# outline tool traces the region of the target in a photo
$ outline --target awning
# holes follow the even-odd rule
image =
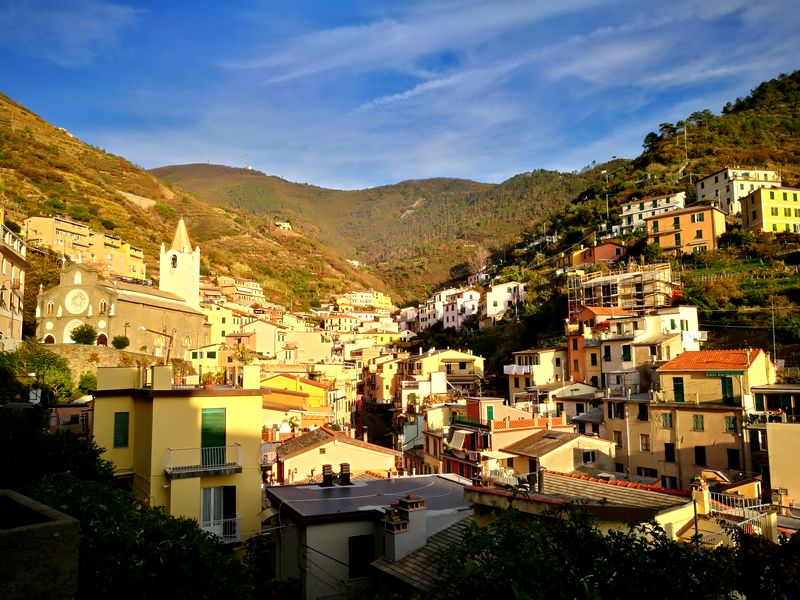
[[[466,436],[473,432],[466,430],[458,430],[457,428],[454,432],[451,440],[447,444],[451,449],[462,450]]]
[[[481,453],[484,458],[496,459],[499,460],[511,458],[516,458],[517,455],[501,451],[483,451]]]

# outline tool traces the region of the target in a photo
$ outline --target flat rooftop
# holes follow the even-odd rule
[[[372,511],[382,510],[398,499],[412,493],[425,500],[427,511],[451,511],[469,508],[470,504],[464,500],[464,487],[466,483],[460,483],[457,477],[434,475],[418,475],[368,481],[353,481],[353,485],[324,487],[317,484],[267,487],[266,494],[275,509],[282,504],[282,510],[288,510],[303,520],[324,520],[331,517],[341,518],[345,514],[355,515],[361,513],[366,518],[373,518]]]

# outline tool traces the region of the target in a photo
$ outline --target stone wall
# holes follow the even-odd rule
[[[125,350],[118,350],[112,347],[76,344],[47,344],[45,348],[64,357],[67,361],[72,374],[73,380],[77,386],[80,375],[85,372],[96,373],[98,367],[115,367],[125,365],[124,361],[129,360],[133,361],[131,365],[149,366],[157,359],[153,355]]]

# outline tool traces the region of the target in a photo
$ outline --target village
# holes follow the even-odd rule
[[[161,244],[157,285],[147,276],[142,249],[62,216],[34,216],[21,223],[21,235],[3,227],[0,321],[3,351],[15,351],[22,343],[22,302],[36,302],[36,338],[49,349],[74,353],[77,330],[93,333],[74,369],[95,371],[97,389],[82,398],[49,406],[51,424],[96,441],[135,496],[176,516],[188,517],[234,549],[252,537],[276,531],[274,578],[300,578],[307,599],[330,593],[330,580],[357,577],[372,566],[407,586],[407,568],[425,573],[425,552],[469,519],[484,520],[513,496],[520,511],[537,515],[555,503],[579,502],[609,530],[654,518],[675,541],[699,537],[709,547],[732,543],[731,526],[775,540],[799,527],[800,482],[792,458],[799,445],[800,383],[782,382],[771,348],[708,350],[696,307],[681,301],[681,276],[670,267],[669,256],[714,251],[731,215],[740,215],[742,230],[771,233],[800,231],[800,190],[783,187],[778,171],[726,167],[696,181],[696,201],[688,206],[684,191],[622,204],[620,225],[597,232],[591,245],[578,245],[552,257],[559,274],[567,279],[568,300],[563,309],[563,338],[551,346],[518,348],[490,387],[484,358],[466,349],[423,347],[418,340],[428,328],[459,330],[469,321],[484,330],[513,317],[526,300],[526,285],[480,269],[460,285],[440,289],[415,306],[399,307],[377,290],[354,290],[302,313],[268,302],[259,282],[231,276],[201,276],[201,252],[182,218],[170,244]],[[25,290],[26,252],[51,250],[63,257],[59,284],[49,289]],[[659,263],[630,258],[617,236],[639,230],[664,252]],[[425,592],[434,574],[417,577],[414,591]]]

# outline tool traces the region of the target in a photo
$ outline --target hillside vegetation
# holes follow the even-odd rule
[[[186,218],[192,243],[202,246],[203,274],[231,273],[261,281],[270,300],[285,304],[305,305],[354,287],[386,289],[382,282],[368,273],[352,269],[337,252],[312,239],[295,235],[281,235],[248,220],[235,208],[215,205],[186,192],[175,192],[153,175],[125,160],[82,142],[63,129],[56,127],[0,93],[0,200],[8,211],[8,219],[19,224],[27,217],[37,214],[61,215],[85,223],[95,230],[119,236],[144,250],[149,273],[157,278],[159,247],[162,242],[170,242],[179,217]],[[56,281],[44,280],[44,286],[52,285]]]

